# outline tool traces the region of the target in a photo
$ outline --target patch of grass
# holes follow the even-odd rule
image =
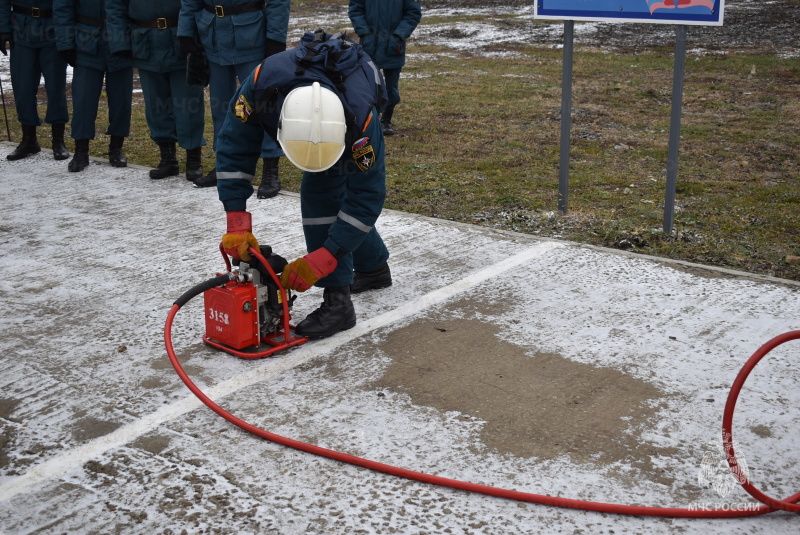
[[[574,72],[569,211],[565,216],[557,215],[558,157],[560,117],[560,51],[516,46],[525,57],[463,57],[411,60],[401,85],[404,99],[394,116],[401,135],[388,139],[390,176],[388,207],[469,222],[800,280],[800,269],[785,262],[786,255],[800,255],[800,219],[797,214],[798,178],[798,84],[786,81],[796,74],[787,61],[761,55],[741,56],[731,60],[714,56],[690,61],[686,74],[674,233],[665,235],[663,226],[673,58],[658,53],[630,56],[578,50]],[[424,193],[405,176],[418,161],[437,161],[435,183],[427,176]],[[470,172],[481,177],[480,186],[462,178]]]

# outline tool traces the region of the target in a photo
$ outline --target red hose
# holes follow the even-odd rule
[[[757,499],[767,504],[747,511],[736,511],[729,509],[706,509],[700,510],[681,508],[669,508],[638,506],[605,503],[547,496],[478,484],[437,476],[398,467],[327,449],[272,433],[255,426],[229,413],[204,394],[192,381],[184,371],[173,349],[171,338],[172,323],[180,307],[174,304],[167,317],[164,334],[166,347],[169,358],[178,375],[190,390],[209,408],[228,421],[242,429],[267,440],[302,451],[357,466],[399,477],[440,486],[519,501],[566,508],[626,515],[697,518],[736,518],[756,516],[772,512],[778,509],[797,511],[788,507],[798,507],[792,503],[800,500],[800,493],[780,502],[767,497],[770,502],[761,500],[751,492]]]
[[[725,407],[722,426],[723,434],[723,444],[728,464],[739,482],[748,493],[760,502],[773,508],[796,513],[800,513],[800,507],[797,503],[800,493],[783,500],[778,500],[764,494],[754,487],[747,477],[743,476],[736,457],[733,445],[732,424],[734,409],[741,389],[750,373],[762,358],[768,354],[771,350],[786,342],[800,338],[800,331],[790,331],[774,338],[767,342],[750,357],[738,374],[731,388]]]

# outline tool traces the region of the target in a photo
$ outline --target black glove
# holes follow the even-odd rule
[[[72,67],[75,67],[77,58],[77,54],[75,49],[69,49],[67,50],[62,50],[58,52],[61,57]]]
[[[0,33],[0,50],[3,55],[7,55],[7,51],[13,47],[13,35],[10,33],[3,32],[5,33]]]
[[[185,36],[179,36],[180,49],[183,56],[187,56],[193,52],[198,52],[202,50],[202,49],[197,43],[194,38]]]
[[[281,42],[270,39],[266,39],[265,48],[265,58],[278,53],[282,52],[286,50],[286,43]]]
[[[133,55],[131,50],[121,50],[114,52],[113,55],[121,58],[128,59],[132,59]]]
[[[198,49],[197,51],[191,52],[186,56],[186,79],[187,85],[195,87],[206,87],[209,85],[210,73],[207,57],[203,49]]]

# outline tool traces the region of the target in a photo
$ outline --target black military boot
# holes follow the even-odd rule
[[[263,158],[263,166],[261,183],[257,191],[257,198],[264,199],[275,197],[281,189],[281,183],[278,175],[279,157],[273,158]]]
[[[51,124],[52,140],[52,149],[54,160],[64,160],[69,158],[70,154],[67,149],[64,142],[65,124]]]
[[[296,326],[295,333],[299,336],[314,338],[323,338],[331,336],[341,331],[354,327],[356,323],[356,314],[350,296],[350,286],[345,286],[325,288],[323,294],[323,303],[318,309],[311,313]]]
[[[68,170],[71,172],[79,172],[86,168],[89,164],[89,139],[83,139],[81,140],[75,140],[75,151],[71,160],[68,165]]]
[[[383,131],[384,136],[390,136],[396,133],[393,126],[391,122],[394,110],[394,107],[387,107],[381,116],[381,123]]]
[[[161,179],[172,176],[177,176],[179,173],[179,166],[176,155],[176,142],[160,142],[157,143],[160,150],[161,159],[157,167],[149,172],[150,179]]]
[[[37,126],[26,125],[22,125],[22,139],[20,143],[14,151],[7,155],[7,159],[12,161],[21,159],[40,152],[41,148],[38,142],[36,134]]]
[[[374,270],[368,271],[354,271],[354,281],[350,288],[351,293],[355,294],[370,290],[386,288],[392,286],[392,279],[389,264],[385,262]]]
[[[201,147],[186,150],[186,171],[185,176],[188,181],[195,181],[203,176],[201,152]]]
[[[124,137],[118,136],[111,136],[109,144],[109,162],[114,167],[127,167],[127,160],[122,151],[122,147],[124,142]]]
[[[193,181],[195,187],[200,188],[212,187],[216,187],[217,183],[216,169],[214,167],[208,174],[197,179]]]

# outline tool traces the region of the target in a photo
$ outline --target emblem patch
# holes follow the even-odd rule
[[[244,95],[239,95],[234,108],[235,115],[239,120],[243,122],[247,122],[252,112],[252,106],[247,100]]]
[[[356,164],[361,171],[368,171],[373,166],[375,159],[375,155],[373,147],[369,142],[369,138],[364,137],[360,139],[353,144],[352,152],[353,158]]]

